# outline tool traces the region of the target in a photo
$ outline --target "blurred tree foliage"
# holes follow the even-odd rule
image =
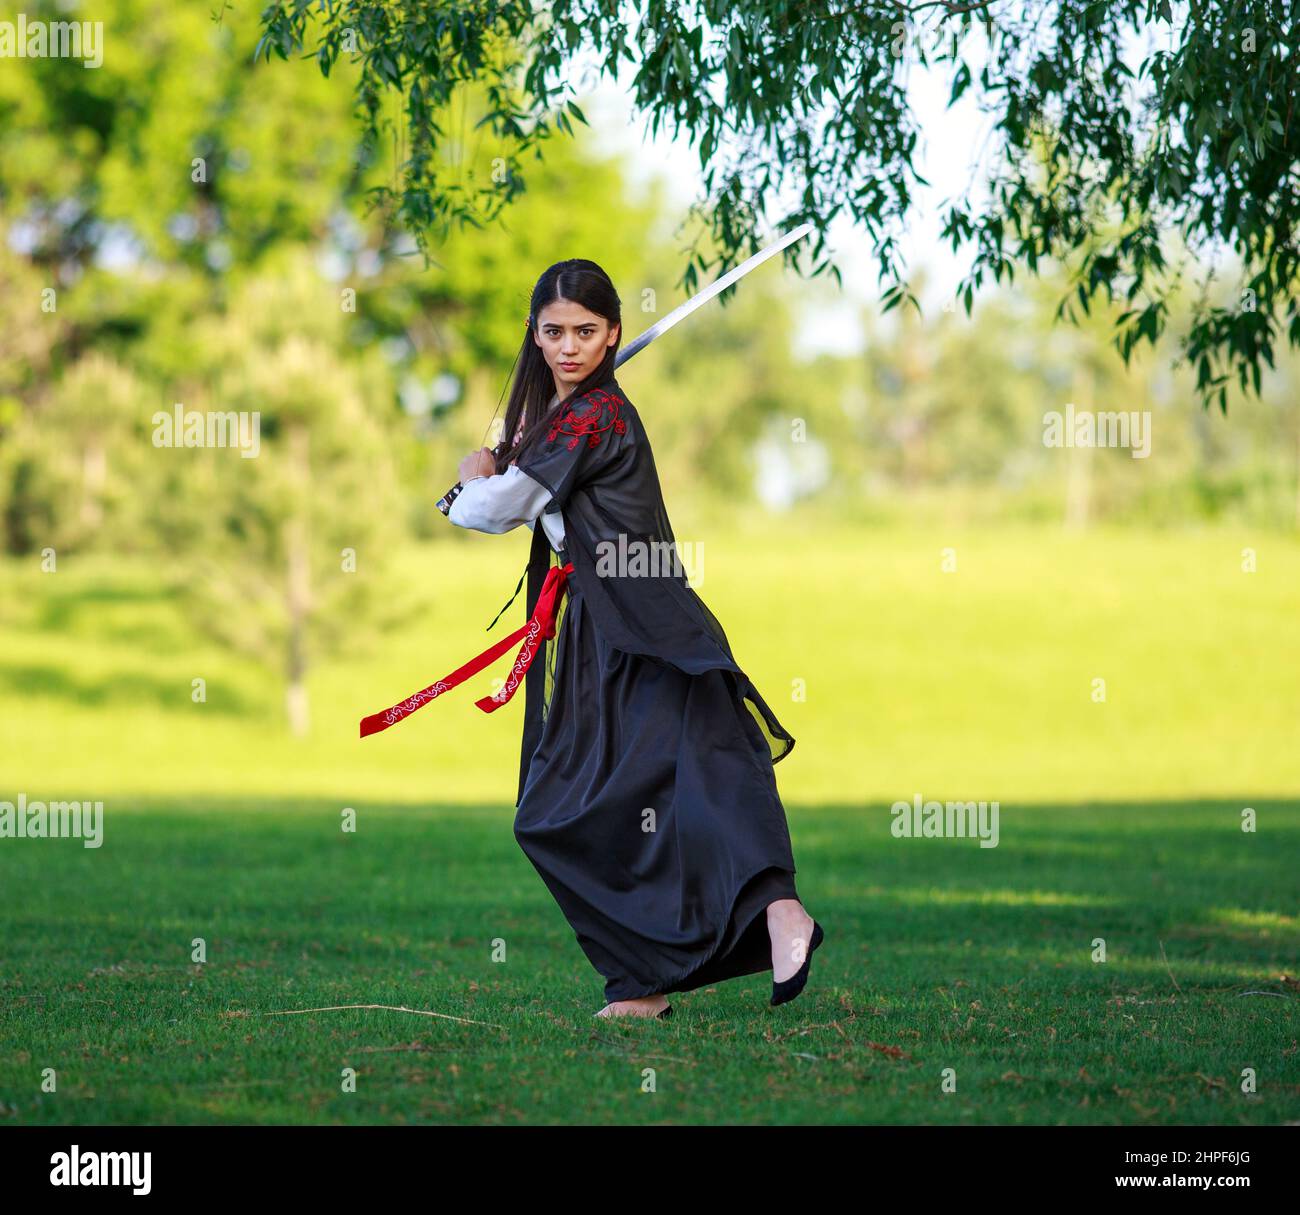
[[[363,67],[340,57],[329,78],[256,60],[257,16],[232,8],[105,0],[106,56],[99,70],[52,59],[7,59],[0,80],[0,539],[9,554],[97,549],[154,554],[176,578],[196,624],[284,676],[291,722],[306,728],[305,678],[313,658],[364,638],[413,606],[388,582],[387,559],[408,538],[469,543],[433,509],[463,453],[482,444],[522,341],[531,285],[551,262],[577,255],[599,260],[620,290],[628,339],[682,301],[675,248],[682,231],[710,243],[700,225],[674,226],[661,182],[634,196],[619,163],[566,140],[530,169],[528,186],[490,227],[469,227],[429,246],[430,264],[392,206],[417,154],[437,157],[441,179],[469,191],[508,162],[510,141],[482,121],[500,101],[480,82],[462,82],[438,112],[445,137],[429,149],[408,148],[400,109],[373,98],[391,124],[375,137],[351,110]],[[935,316],[862,308],[863,355],[804,357],[830,290],[826,280],[799,281],[775,262],[749,277],[727,306],[703,311],[619,372],[648,425],[675,526],[689,539],[706,511],[794,505],[851,517],[1033,515],[1085,526],[1092,519],[1227,516],[1292,527],[1300,520],[1295,359],[1288,351],[1231,427],[1193,408],[1192,371],[1136,356],[1126,368],[1110,346],[1119,307],[1095,306],[1076,329],[1052,324],[1072,269],[1044,266],[1042,279],[1005,285],[972,315],[960,299]],[[1144,462],[1124,450],[1064,451],[1043,447],[1043,416],[1073,400],[1079,408],[1153,410],[1154,454]],[[184,410],[259,412],[264,446],[255,460],[229,450],[154,446],[155,413]],[[1166,319],[1171,336],[1193,331],[1196,298],[1173,292]],[[49,0],[32,0],[28,19],[63,16]],[[1237,295],[1221,282],[1206,299],[1227,308]]]
[[[813,271],[840,275],[823,241],[832,219],[845,213],[872,239],[887,306],[917,299],[909,289],[898,243],[914,205],[918,122],[906,85],[911,62],[933,65],[948,76],[950,107],[968,91],[998,121],[986,203],[952,199],[943,230],[955,249],[972,240],[976,251],[961,296],[969,312],[976,287],[1059,261],[1070,268],[1059,311],[1121,301],[1115,344],[1124,357],[1161,334],[1184,267],[1171,268],[1166,238],[1176,230],[1193,259],[1221,247],[1236,250],[1253,307],[1198,300],[1184,338],[1201,395],[1226,409],[1229,373],[1258,393],[1265,364],[1273,367],[1279,334],[1300,348],[1300,245],[1292,225],[1300,206],[1300,115],[1293,112],[1300,81],[1293,6],[1274,0],[925,0],[848,4],[814,0],[577,0],[417,3],[272,1],[265,6],[259,54],[314,58],[322,74],[355,66],[357,106],[372,136],[388,96],[401,100],[411,148],[391,204],[423,240],[440,239],[465,223],[489,222],[526,189],[522,158],[586,119],[575,99],[575,66],[589,58],[611,79],[633,64],[633,105],[650,131],[665,125],[698,149],[706,196],[697,207],[714,241],[692,249],[680,281],[689,293],[713,265],[730,266],[758,249],[765,216],[780,203],[780,229],[810,220],[819,226]],[[466,79],[483,83],[490,103],[483,119],[500,148],[501,172],[471,182],[449,181],[438,153],[446,134],[442,107]]]
[[[394,473],[391,375],[377,348],[352,337],[343,291],[321,276],[316,263],[376,170],[353,129],[346,100],[322,83],[257,70],[243,45],[249,36],[246,13],[120,1],[104,17],[109,36],[103,67],[91,72],[55,59],[12,60],[0,79],[0,192],[6,265],[16,271],[3,306],[21,341],[0,363],[6,539],[11,551],[105,547],[161,553],[196,626],[283,675],[290,725],[300,733],[308,726],[305,681],[311,662],[411,608],[390,583],[389,561],[402,537],[402,500]],[[259,415],[262,443],[255,459],[230,449],[156,445],[154,417],[176,404],[188,412]],[[382,244],[387,233],[372,226],[359,239]],[[63,15],[31,4],[28,19]]]

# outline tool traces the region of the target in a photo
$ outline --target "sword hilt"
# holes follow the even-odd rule
[[[462,482],[458,482],[453,486],[436,502],[437,509],[445,515],[448,515],[452,504],[463,488]]]

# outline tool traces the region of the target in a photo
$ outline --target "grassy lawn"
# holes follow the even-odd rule
[[[471,706],[492,684],[483,676],[374,739],[357,739],[357,721],[446,673],[520,621],[519,600],[489,637],[482,630],[511,592],[526,557],[526,535],[411,550],[403,564],[428,597],[427,619],[318,665],[312,677],[313,735],[288,737],[273,676],[194,637],[145,565],[65,559],[57,576],[10,564],[0,605],[0,799],[103,799],[104,843],[0,839],[6,946],[0,956],[0,1114],[16,1122],[971,1122],[1275,1123],[1300,1118],[1300,745],[1300,544],[1283,538],[1223,532],[1059,534],[1056,530],[799,532],[709,533],[701,594],[725,625],[738,659],[799,742],[776,772],[791,823],[801,896],[828,931],[802,998],[771,1010],[764,975],[673,997],[672,1021],[593,1022],[603,985],[511,833],[521,699],[489,716]],[[999,843],[892,837],[889,806],[921,797],[1000,802]],[[447,1017],[367,1008],[271,1015],[345,1003],[402,1006]],[[1259,573],[1240,572],[1241,548],[1258,549]],[[208,703],[190,702],[193,678],[208,680]],[[58,1092],[41,1092],[43,1069],[55,1068]],[[1242,808],[1257,812],[1258,830],[1241,831]],[[357,811],[356,832],[340,830],[345,808]]]

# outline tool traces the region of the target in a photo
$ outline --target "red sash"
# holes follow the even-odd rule
[[[501,690],[493,695],[479,699],[474,703],[485,712],[492,712],[510,700],[532,662],[540,641],[555,638],[556,611],[573,567],[571,562],[563,566],[552,566],[546,574],[533,615],[525,624],[447,676],[386,710],[366,717],[360,721],[360,738],[382,731],[402,720],[430,701],[486,667],[518,641],[524,640],[509,676]]]

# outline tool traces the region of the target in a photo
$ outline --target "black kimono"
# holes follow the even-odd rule
[[[650,445],[641,420],[615,379],[567,405],[562,417],[519,459],[517,467],[552,493],[544,512],[562,511],[566,550],[557,556],[538,520],[534,530],[528,577],[527,615],[531,616],[551,561],[573,563],[553,640],[543,643],[525,677],[525,716],[515,824],[515,837],[559,904],[591,964],[604,976],[607,1002],[690,989],[771,968],[765,908],[773,899],[797,898],[790,836],[772,768],[795,743],[734,660],[723,628],[688,583],[677,553]]]

